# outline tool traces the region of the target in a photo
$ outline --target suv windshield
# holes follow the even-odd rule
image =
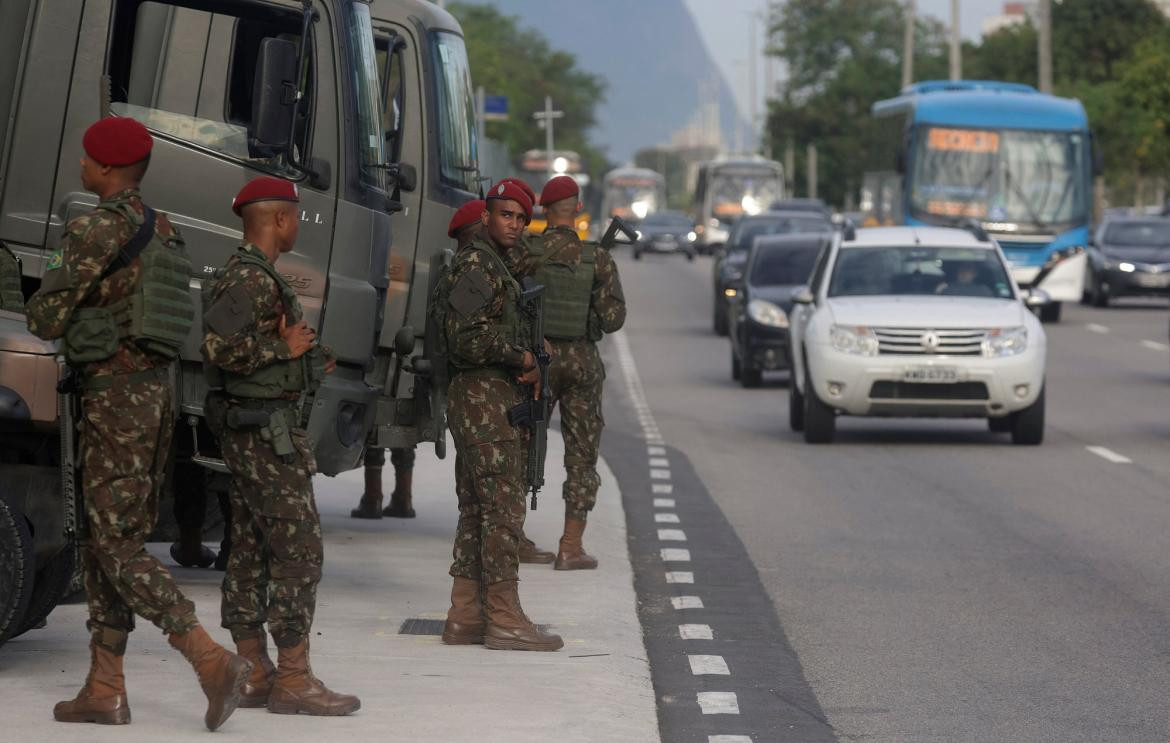
[[[439,132],[440,174],[443,182],[472,192],[478,160],[474,117],[475,107],[468,60],[464,40],[458,35],[448,32],[436,32],[433,36],[437,91]]]
[[[693,225],[689,218],[684,215],[672,213],[665,213],[659,212],[646,217],[642,224],[642,228],[663,228],[689,231],[693,229]]]
[[[351,67],[356,113],[352,131],[363,181],[382,189],[386,188],[385,160],[383,127],[381,117],[381,98],[378,69],[369,6],[361,3],[352,3],[347,26],[353,63]]]
[[[831,223],[816,215],[812,214],[805,216],[743,219],[734,228],[728,242],[733,250],[749,250],[755,238],[768,235],[817,232],[829,232],[833,229]]]
[[[877,248],[840,248],[833,270],[828,297],[891,295],[927,295],[981,297],[1009,299],[1013,297],[1012,285],[996,252],[988,249],[903,247]]]
[[[757,286],[793,286],[807,283],[821,248],[820,244],[815,245],[775,246],[758,248],[750,275],[750,284]]]
[[[1140,222],[1117,222],[1107,225],[1102,242],[1111,245],[1135,246],[1148,247],[1165,247],[1170,246],[1170,220],[1157,221],[1153,220]]]

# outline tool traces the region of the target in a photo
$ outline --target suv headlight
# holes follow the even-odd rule
[[[1023,353],[1027,347],[1027,329],[1021,326],[1005,328],[997,328],[990,330],[982,344],[983,355],[990,358],[1014,356]]]
[[[784,310],[773,303],[758,299],[753,299],[748,303],[747,312],[751,319],[762,325],[779,328],[789,328],[788,316]]]
[[[835,350],[845,353],[864,356],[876,356],[878,351],[878,341],[872,330],[863,326],[850,326],[834,325],[831,329],[831,345]]]

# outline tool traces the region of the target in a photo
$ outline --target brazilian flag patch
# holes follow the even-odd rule
[[[54,270],[60,268],[63,263],[63,251],[59,248],[53,252],[48,261],[46,268],[46,270]]]

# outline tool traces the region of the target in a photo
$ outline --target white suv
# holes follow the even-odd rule
[[[1041,292],[1021,293],[1011,278],[1006,260],[997,244],[978,228],[967,230],[927,227],[891,227],[854,230],[848,228],[820,254],[807,291],[797,292],[791,323],[793,375],[790,385],[790,425],[810,443],[829,443],[834,437],[836,415],[987,418],[991,431],[1010,432],[1016,444],[1040,444],[1044,433],[1045,332],[1030,307],[1044,304],[1048,298]]]

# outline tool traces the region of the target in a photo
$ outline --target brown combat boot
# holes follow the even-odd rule
[[[123,671],[123,654],[111,651],[90,640],[91,667],[84,685],[73,700],[58,702],[54,708],[54,719],[61,722],[83,722],[112,725],[127,724],[131,722],[131,715],[126,694]]]
[[[442,642],[449,645],[483,644],[486,625],[483,615],[483,606],[480,594],[480,585],[478,581],[456,576],[452,589],[451,603],[442,634]]]
[[[585,521],[565,517],[564,533],[559,544],[559,550],[554,567],[555,570],[581,570],[596,569],[598,565],[597,559],[587,554],[583,549],[582,538],[586,525]]]
[[[547,564],[551,563],[557,558],[553,552],[539,548],[533,541],[528,538],[525,534],[521,533],[521,537],[519,541],[519,562],[525,564]]]
[[[541,632],[525,615],[520,605],[518,593],[518,581],[512,580],[488,584],[486,591],[487,617],[488,622],[484,642],[486,648],[501,650],[555,651],[564,646],[561,636]]]
[[[276,669],[268,653],[266,633],[262,629],[253,636],[237,641],[237,653],[252,664],[252,671],[241,691],[239,708],[259,708],[267,705],[275,676]]]
[[[395,467],[395,486],[390,498],[390,504],[381,512],[384,516],[396,518],[416,518],[416,513],[412,506],[412,491],[413,467]]]
[[[356,696],[334,693],[313,675],[309,662],[309,644],[307,639],[302,639],[297,645],[287,648],[278,647],[278,662],[276,676],[268,701],[268,711],[277,714],[295,714],[302,713],[319,716],[345,716],[360,709],[360,701]]]
[[[169,634],[168,640],[192,665],[208,701],[204,720],[208,729],[213,731],[220,727],[234,712],[239,702],[241,691],[252,671],[252,665],[248,660],[227,650],[212,639],[199,624],[183,635]]]
[[[382,511],[383,494],[382,485],[382,466],[366,466],[364,470],[365,488],[358,507],[351,510],[351,517],[365,519],[382,519]]]

